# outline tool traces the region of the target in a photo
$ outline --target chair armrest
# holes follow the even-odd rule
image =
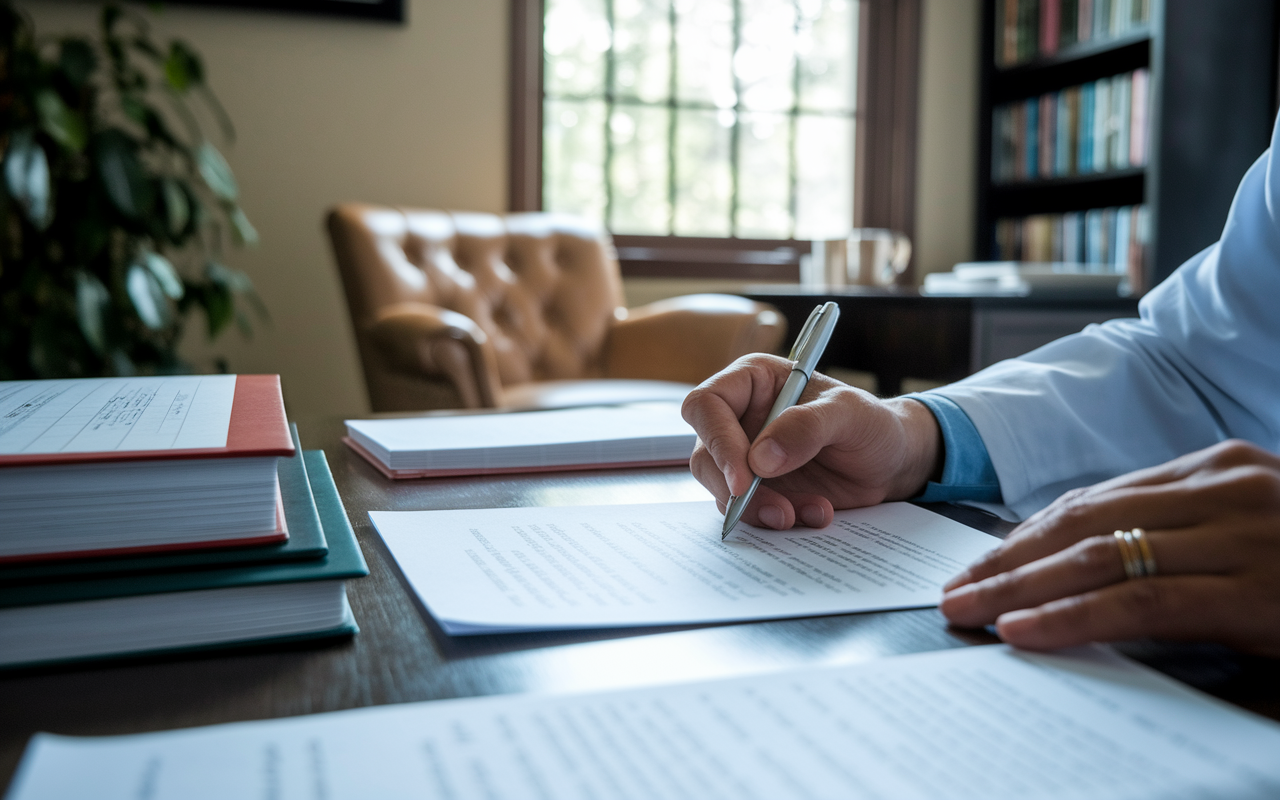
[[[619,309],[618,319],[611,328],[605,352],[605,374],[610,377],[675,381],[698,384],[742,356],[754,352],[775,352],[782,342],[786,326],[785,318],[771,306],[732,295],[698,294],[664,300],[631,310]]]
[[[495,407],[500,396],[500,382],[492,347],[485,332],[469,317],[437,306],[420,303],[398,303],[382,309],[368,327],[369,340],[385,365],[396,372],[428,378],[445,378],[454,385],[466,408]]]

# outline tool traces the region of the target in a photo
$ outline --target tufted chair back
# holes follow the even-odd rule
[[[782,329],[777,313],[742,298],[706,295],[630,312],[625,308],[620,274],[610,236],[579,218],[545,213],[498,215],[344,204],[331,211],[328,222],[374,410],[404,410],[439,407],[490,407],[550,403],[544,390],[558,382],[603,379],[615,390],[624,381],[670,382],[659,393],[683,392],[745,352],[773,347]]]

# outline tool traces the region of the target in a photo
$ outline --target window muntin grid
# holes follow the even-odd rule
[[[844,235],[852,219],[858,0],[547,0],[544,23],[543,208],[572,212],[605,221],[614,233],[769,238],[821,238]]]

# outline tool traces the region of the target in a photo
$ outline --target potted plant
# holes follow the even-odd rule
[[[251,330],[244,303],[265,314],[248,278],[220,260],[226,242],[252,246],[258,235],[239,206],[236,180],[221,153],[204,135],[195,110],[214,118],[228,142],[235,137],[230,121],[205,81],[201,59],[191,47],[176,39],[163,48],[153,41],[146,19],[111,3],[102,8],[99,41],[73,36],[39,40],[29,19],[5,0],[0,5],[0,332],[0,379],[156,374],[190,371],[176,350],[193,310],[202,310],[211,339],[235,320],[246,334]]]

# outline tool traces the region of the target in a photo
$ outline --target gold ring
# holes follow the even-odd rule
[[[1139,546],[1135,541],[1131,531],[1115,530],[1114,535],[1117,542],[1125,572],[1128,579],[1140,578],[1145,576],[1145,566]]]
[[[1141,557],[1145,576],[1152,577],[1156,575],[1156,565],[1152,549],[1144,530],[1141,528],[1134,528],[1129,532],[1133,541],[1136,545]]]

